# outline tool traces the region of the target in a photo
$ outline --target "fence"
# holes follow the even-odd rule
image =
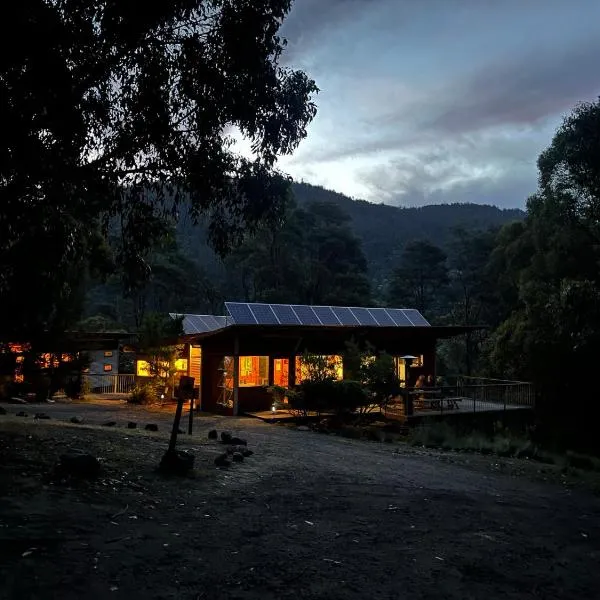
[[[90,393],[101,394],[126,394],[131,392],[135,385],[135,375],[131,374],[83,374],[83,382],[84,386]]]
[[[405,388],[401,398],[396,402],[385,408],[384,413],[387,418],[402,420],[411,415],[416,416],[473,413],[495,411],[504,411],[522,408],[535,408],[535,397],[533,385],[528,382],[461,376],[456,379],[456,385],[444,386],[432,388]],[[407,414],[407,400],[411,400],[412,410]]]

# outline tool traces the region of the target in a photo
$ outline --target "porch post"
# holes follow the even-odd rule
[[[233,372],[233,415],[236,416],[238,415],[239,407],[239,338],[236,336],[234,340]]]

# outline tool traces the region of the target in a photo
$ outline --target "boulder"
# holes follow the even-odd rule
[[[244,457],[248,457],[254,454],[255,453],[251,450],[246,448],[242,448],[244,449],[241,449],[241,453]]]
[[[208,439],[218,439],[218,434],[217,430],[213,429],[208,432]]]
[[[70,420],[71,423],[76,424],[82,424],[83,422],[83,418],[78,416],[73,416]]]
[[[164,454],[159,466],[160,472],[179,475],[184,475],[193,469],[195,456],[189,452],[182,450],[177,450],[170,452],[168,451]]]
[[[153,423],[152,423],[145,425],[145,430],[155,432],[159,431],[158,430],[158,425]]]
[[[94,478],[101,472],[101,466],[97,458],[89,454],[83,453],[68,453],[60,456],[60,462],[58,468],[59,473],[64,476],[68,476],[80,478]]]
[[[222,432],[221,433],[221,441],[226,444],[231,443],[232,435],[230,432],[224,431]]]
[[[102,426],[107,427],[113,427],[117,425],[116,421],[108,421],[104,423],[103,422]]]
[[[216,466],[221,468],[224,467],[229,467],[231,464],[230,459],[229,461],[228,457],[226,453],[220,455],[215,458],[214,462]]]
[[[135,422],[131,422],[131,421],[127,423],[127,428],[130,429],[136,429],[137,427],[137,423]]]
[[[243,462],[244,458],[241,452],[234,452],[232,456],[233,463],[234,462]]]

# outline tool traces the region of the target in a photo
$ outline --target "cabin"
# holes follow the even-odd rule
[[[345,376],[343,355],[349,341],[385,352],[394,357],[402,384],[410,388],[420,374],[435,376],[436,341],[465,333],[470,327],[432,326],[416,309],[324,306],[225,302],[225,316],[171,314],[172,318],[183,317],[184,336],[177,341],[180,351],[176,364],[177,376],[184,375],[194,377],[198,409],[208,412],[233,415],[270,410],[273,400],[267,388],[274,385],[289,388],[300,382],[303,376],[302,356],[306,353],[327,356],[334,364],[339,379]],[[138,357],[136,368],[138,378],[150,376],[144,357]]]

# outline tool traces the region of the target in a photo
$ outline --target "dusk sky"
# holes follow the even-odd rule
[[[549,143],[562,118],[577,102],[594,100],[600,93],[600,0],[297,0],[281,32],[289,41],[284,63],[306,70],[322,90],[317,98],[319,113],[294,156],[280,160],[280,168],[296,178],[370,201],[409,206],[447,202],[491,203],[504,207],[523,207],[527,196],[536,190],[536,158]]]

